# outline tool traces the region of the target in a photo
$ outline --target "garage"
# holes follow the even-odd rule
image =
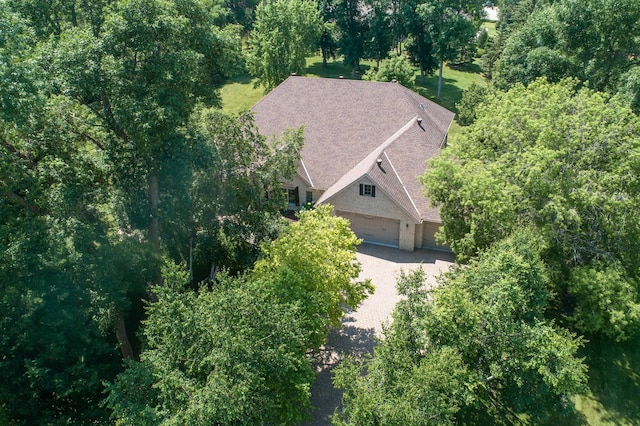
[[[448,250],[448,247],[436,243],[435,236],[436,232],[438,232],[440,225],[439,223],[429,222],[423,222],[423,231],[422,248]]]
[[[362,215],[340,211],[336,211],[336,214],[347,219],[351,222],[351,228],[358,237],[369,243],[378,244],[397,248],[399,245],[399,239],[400,221],[398,220]]]

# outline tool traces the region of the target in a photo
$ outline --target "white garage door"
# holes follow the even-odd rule
[[[336,211],[336,214],[350,220],[351,224],[351,228],[355,234],[366,242],[396,247],[399,245],[399,228],[400,224],[399,220],[388,219],[384,218],[360,215],[351,213]]]

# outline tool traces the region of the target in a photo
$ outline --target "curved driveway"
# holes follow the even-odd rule
[[[428,276],[428,283],[435,284],[435,277],[455,263],[453,254],[427,250],[417,250],[413,252],[406,252],[395,249],[367,244],[363,244],[359,247],[357,256],[362,265],[361,279],[370,278],[376,287],[375,292],[356,311],[348,313],[343,321],[343,329],[330,332],[327,345],[323,347],[317,356],[316,363],[317,377],[311,389],[311,403],[313,408],[310,414],[311,419],[301,424],[305,426],[322,426],[331,424],[331,417],[341,401],[341,391],[334,388],[331,381],[331,370],[338,364],[345,354],[360,356],[373,351],[376,336],[380,337],[383,322],[389,320],[395,305],[400,298],[395,289],[395,283],[401,269],[407,271],[422,266]]]

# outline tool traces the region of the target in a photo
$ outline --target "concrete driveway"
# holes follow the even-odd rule
[[[331,331],[327,344],[321,350],[316,359],[316,380],[311,389],[311,402],[313,409],[310,414],[311,419],[301,424],[305,426],[322,426],[331,424],[331,417],[341,402],[342,392],[333,387],[331,372],[345,355],[361,356],[372,352],[376,341],[376,337],[380,337],[383,323],[389,320],[395,305],[400,298],[395,289],[395,283],[400,270],[409,271],[422,265],[428,276],[428,283],[436,283],[434,278],[454,264],[453,254],[426,250],[418,250],[411,252],[363,243],[359,248],[357,256],[362,265],[361,278],[370,278],[376,287],[375,293],[368,298],[356,311],[348,313],[343,322],[343,329]]]

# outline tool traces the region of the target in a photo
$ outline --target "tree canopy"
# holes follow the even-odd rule
[[[342,411],[336,424],[355,424],[408,425],[470,423],[496,423],[515,414],[527,414],[537,422],[543,422],[549,413],[573,409],[568,397],[584,390],[586,367],[576,355],[582,340],[545,319],[544,312],[550,293],[546,267],[538,255],[541,247],[531,231],[519,231],[510,238],[494,245],[467,266],[460,266],[441,277],[439,285],[432,289],[425,288],[425,273],[420,269],[400,276],[397,285],[398,291],[407,298],[397,304],[392,323],[387,329],[372,358],[359,363],[352,361],[339,366],[334,381],[340,387],[345,389]]]
[[[134,333],[139,327],[142,299],[152,298],[152,287],[159,282],[162,259],[191,265],[191,282],[210,279],[218,269],[227,268],[235,273],[252,267],[262,241],[276,237],[282,224],[279,211],[285,199],[275,196],[265,200],[265,192],[279,194],[279,180],[293,171],[302,140],[300,131],[287,133],[281,141],[267,141],[258,134],[250,116],[230,118],[209,109],[217,104],[216,81],[231,70],[239,57],[237,40],[215,24],[220,21],[205,1],[136,0],[111,2],[49,2],[17,0],[0,3],[0,278],[0,322],[3,332],[0,341],[0,412],[11,422],[35,424],[75,422],[87,424],[104,420],[107,410],[99,404],[104,387],[121,369],[120,354],[133,358],[141,349]]]
[[[462,50],[473,44],[480,25],[480,18],[483,12],[481,0],[473,0],[462,1],[455,0],[439,0],[429,3],[420,3],[414,11],[419,14],[425,27],[431,42],[431,51],[440,68],[439,75],[437,97],[441,97],[443,65],[445,61],[453,61],[460,56]],[[421,54],[426,53],[423,46],[420,50]],[[423,37],[418,33],[416,41]]]
[[[317,209],[301,212],[299,221],[289,226],[278,239],[263,246],[262,257],[251,272],[235,279],[222,272],[213,283],[201,286],[195,291],[190,288],[188,275],[175,266],[164,269],[164,283],[155,291],[159,300],[149,305],[144,325],[145,347],[139,362],[129,361],[126,369],[109,387],[108,405],[117,421],[124,424],[298,424],[309,405],[309,389],[314,377],[307,354],[323,345],[330,327],[338,327],[346,309],[354,309],[373,289],[368,281],[355,281],[360,271],[355,255],[355,247],[359,242],[344,219],[333,216],[330,206],[321,206]]]
[[[356,256],[356,247],[361,242],[350,229],[348,220],[333,215],[333,208],[329,205],[322,205],[312,210],[304,210],[299,213],[299,221],[290,225],[279,238],[263,245],[263,257],[255,264],[254,273],[259,277],[276,277],[270,281],[280,283],[277,290],[284,300],[300,301],[305,310],[312,332],[310,338],[309,348],[317,349],[325,340],[331,327],[340,327],[346,309],[355,309],[374,290],[369,280],[357,281],[361,268]]]
[[[276,0],[272,2],[264,2],[259,5],[256,11],[256,19],[249,43],[251,49],[247,65],[250,72],[257,77],[261,85],[268,91],[275,87],[293,73],[302,75],[305,71],[306,58],[317,46],[323,31],[322,19],[316,2],[309,0]]]
[[[498,88],[505,89],[517,83],[527,84],[540,77],[546,77],[549,81],[557,82],[566,77],[575,77],[597,90],[615,93],[619,88],[621,76],[638,64],[640,49],[640,4],[633,0],[616,1],[608,0],[562,0],[537,8],[529,8],[533,13],[520,28],[511,33],[505,41],[503,52],[495,65],[494,81]]]
[[[553,271],[559,312],[568,312],[579,331],[601,333],[621,340],[629,336],[639,327],[638,256],[640,198],[638,181],[640,132],[640,120],[620,99],[584,88],[578,90],[576,81],[565,80],[557,85],[535,80],[528,88],[518,85],[509,91],[489,94],[489,100],[478,108],[476,122],[438,158],[432,160],[423,179],[427,194],[435,205],[439,206],[443,222],[439,239],[451,246],[461,262],[468,260],[524,224],[534,226],[549,246],[542,256]],[[593,300],[604,294],[610,295],[606,303]],[[588,276],[602,276],[600,280],[584,279]]]
[[[389,82],[394,80],[406,87],[413,88],[415,85],[415,70],[408,61],[405,56],[392,53],[390,57],[382,61],[378,70],[370,70],[363,76],[363,80]]]
[[[301,313],[302,306],[281,300],[260,281],[230,278],[221,274],[213,286],[200,288],[197,292],[187,290],[189,277],[174,265],[164,271],[164,283],[156,289],[157,301],[149,305],[144,326],[145,348],[138,361],[128,361],[126,369],[108,389],[107,403],[117,424],[174,425],[199,424],[295,424],[300,421],[309,402],[309,388],[314,377],[306,353],[307,335]]]

